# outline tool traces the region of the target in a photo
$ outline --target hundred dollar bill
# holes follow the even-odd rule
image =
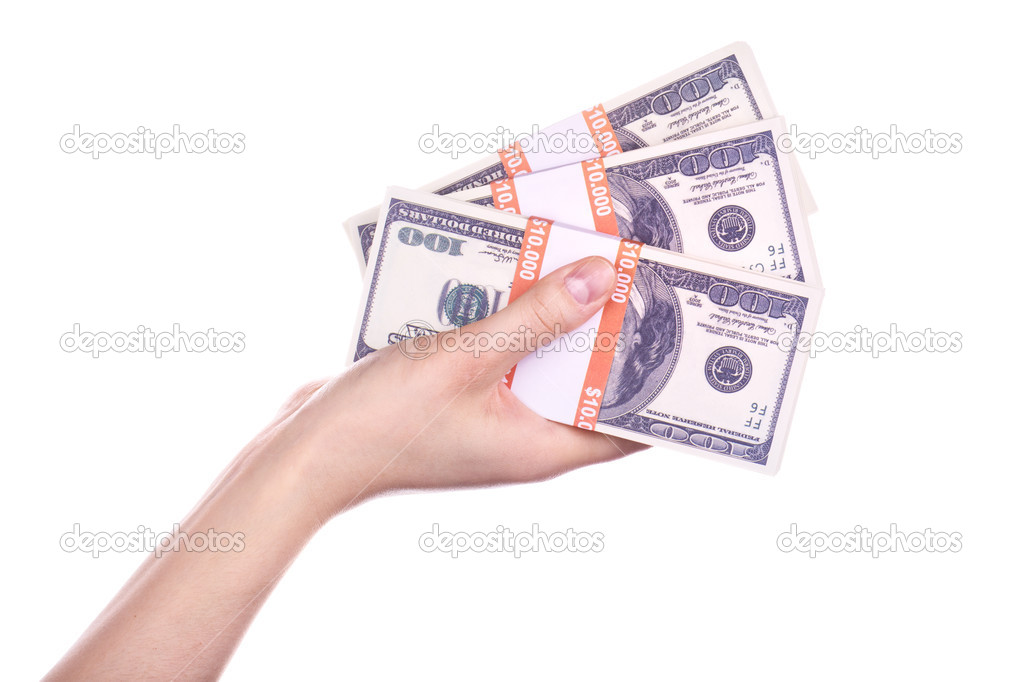
[[[526,137],[517,147],[493,154],[420,189],[441,195],[480,186],[524,172],[533,172],[663,143],[773,117],[777,114],[750,48],[744,43],[734,43],[646,84]],[[376,206],[349,218],[343,225],[363,265],[367,259],[380,207]],[[582,149],[557,149],[557,143],[571,136],[575,138],[592,136],[592,146]],[[805,210],[810,214],[816,209],[799,169],[795,167]]]
[[[609,157],[493,182],[489,185],[449,194],[452,198],[604,232],[657,247],[763,273],[803,281],[815,286],[821,285],[808,227],[796,191],[790,155],[778,151],[776,141],[785,130],[783,120],[775,118]]]
[[[813,329],[823,291],[805,284],[720,265],[673,252],[631,243],[601,233],[554,225],[542,260],[555,260],[549,268],[595,253],[621,253],[624,247],[639,249],[620,321],[613,354],[595,418],[595,431],[636,441],[686,450],[771,473],[778,468],[806,358],[788,340]],[[519,266],[520,249],[525,242],[524,262],[534,257],[535,220],[414,190],[390,188],[381,212],[379,234],[373,245],[350,357],[356,361],[388,344],[469,324],[507,306],[513,283],[527,269]],[[552,342],[518,364],[511,389],[529,408],[550,419],[572,424],[577,407],[585,414],[586,391],[566,380],[565,368],[586,360],[597,346],[584,339],[584,344]]]

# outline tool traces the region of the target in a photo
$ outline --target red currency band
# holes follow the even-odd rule
[[[613,208],[605,167],[602,158],[581,163],[583,173],[584,183],[596,231],[616,237],[620,236],[616,218]]]
[[[529,289],[537,281],[543,262],[552,227],[552,222],[541,218],[531,217],[527,222],[508,300],[509,305]],[[515,366],[504,377],[503,383],[510,388],[515,372]]]
[[[519,174],[523,174],[532,172],[524,151],[522,151],[520,142],[516,142],[511,146],[504,149],[499,152],[500,159],[506,175],[508,178],[512,178]]]
[[[576,410],[574,421],[575,426],[589,430],[595,430],[617,344],[617,338],[621,331],[637,267],[642,244],[622,239],[619,244],[615,265],[617,280],[614,292],[603,310]]]
[[[500,210],[517,214],[521,214],[514,180],[510,177],[501,180],[492,182],[489,186],[494,203],[494,207]]]
[[[590,109],[584,110],[582,114],[588,128],[590,135],[597,147],[601,158],[621,153],[623,150],[602,104],[598,104]]]

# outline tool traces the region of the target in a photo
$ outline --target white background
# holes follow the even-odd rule
[[[739,39],[750,42],[779,111],[803,131],[844,133],[854,129],[958,132],[965,148],[958,154],[827,155],[801,161],[821,211],[810,220],[827,291],[819,328],[959,331],[965,345],[960,353],[824,354],[809,363],[782,470],[774,479],[661,448],[534,486],[395,497],[371,502],[332,522],[305,550],[257,618],[225,674],[226,679],[646,679],[989,678],[1018,675],[1020,535],[1019,337],[1019,59],[1015,21],[978,3],[920,6],[747,3],[390,3],[330,4],[28,5],[6,6],[0,25],[2,292],[2,632],[6,678],[38,678],[61,656],[140,563],[141,554],[65,554],[57,541],[75,522],[91,531],[164,530],[186,513],[225,464],[300,383],[342,369],[361,281],[340,221],[379,201],[387,184],[418,186],[465,163],[418,151],[418,138],[437,123],[444,132],[544,126]],[[418,550],[418,537],[436,523],[448,531],[529,530],[534,521],[549,533],[569,528],[605,533],[600,554],[469,555],[455,559]],[[244,154],[168,156],[64,154],[57,141],[77,123],[90,132],[209,130],[245,133]],[[244,353],[167,355],[64,353],[57,342],[77,322],[90,331],[218,329],[245,333]],[[888,530],[960,532],[959,553],[785,555],[775,541],[793,523],[808,531]]]

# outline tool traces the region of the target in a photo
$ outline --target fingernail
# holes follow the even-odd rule
[[[609,262],[601,258],[592,258],[573,269],[564,279],[565,286],[578,304],[583,305],[589,304],[605,295],[613,284],[614,272]]]

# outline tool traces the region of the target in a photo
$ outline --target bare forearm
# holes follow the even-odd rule
[[[319,522],[304,499],[293,451],[275,452],[273,442],[247,449],[181,524],[181,532],[190,535],[226,534],[236,539],[228,551],[169,551],[149,558],[51,673],[47,679],[214,679],[226,664],[251,621],[285,570],[314,532]]]

